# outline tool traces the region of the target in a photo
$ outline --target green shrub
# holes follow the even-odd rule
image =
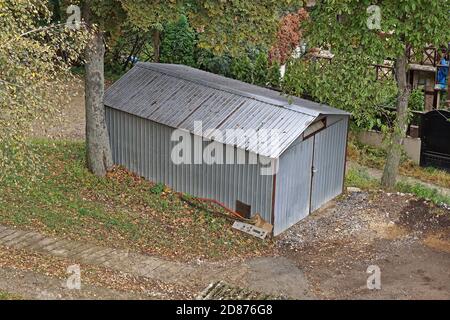
[[[270,65],[267,76],[267,82],[270,87],[276,88],[280,88],[281,84],[281,74],[280,69],[281,67],[279,63],[277,62],[275,62]]]
[[[216,56],[209,50],[201,48],[196,48],[196,67],[203,70],[216,74],[226,76],[230,76],[230,68],[232,59],[229,55],[224,55]]]
[[[150,189],[151,193],[158,195],[159,195],[164,191],[165,185],[163,183],[159,183],[157,184],[156,184]]]
[[[424,111],[425,109],[425,99],[424,92],[420,89],[413,89],[411,93],[408,104],[411,111]]]
[[[438,190],[433,188],[430,188],[418,183],[412,184],[405,182],[398,182],[396,186],[397,190],[404,193],[410,193],[416,195],[417,197],[432,201],[433,203],[440,204],[445,204],[450,205],[450,197],[440,194]]]
[[[182,64],[195,67],[196,65],[195,57],[196,39],[196,31],[190,26],[186,16],[182,16],[178,22],[167,24],[162,37],[160,51],[160,62],[165,63]]]
[[[248,56],[240,56],[242,57],[237,57],[233,59],[231,63],[230,70],[231,76],[235,79],[245,82],[249,83],[253,83],[253,76],[254,66],[251,60]]]
[[[285,77],[282,84],[283,91],[294,96],[304,96],[316,102],[327,104],[336,108],[352,112],[355,124],[360,128],[371,129],[376,126],[382,126],[381,120],[385,115],[386,111],[382,108],[389,99],[398,92],[394,80],[376,81],[373,69],[366,67],[372,63],[362,57],[347,55],[344,56],[335,56],[331,63],[321,60],[296,59],[288,62]]]
[[[256,58],[254,65],[253,76],[253,80],[254,84],[262,86],[266,86],[268,83],[268,79],[269,65],[268,56],[264,52],[260,52]]]
[[[377,180],[371,177],[365,168],[350,168],[347,173],[346,178],[346,185],[352,187],[356,187],[358,188],[367,190],[368,189],[374,189],[380,186]]]

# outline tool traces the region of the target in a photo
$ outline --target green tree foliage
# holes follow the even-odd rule
[[[269,62],[267,53],[262,52],[257,55],[254,65],[253,76],[253,83],[257,85],[263,86],[267,86],[268,82]]]
[[[178,14],[183,13],[189,16],[189,22],[196,27],[196,33],[183,18],[177,22],[170,22],[162,33],[161,56],[160,62],[180,63],[201,68],[205,70],[231,77],[254,84],[279,86],[279,65],[269,66],[266,50],[257,50],[253,53],[249,53],[249,49],[256,44],[260,47],[270,47],[275,39],[276,32],[279,28],[280,16],[284,15],[288,8],[297,10],[302,1],[265,1],[248,1],[250,2],[234,1],[223,2],[209,1],[180,1],[170,3],[171,9],[158,16],[153,15],[154,9],[145,1],[123,1],[124,7],[129,12],[132,22],[141,28],[148,29],[155,23],[164,24],[163,20],[155,19],[166,16],[167,21],[172,21]],[[194,42],[198,44],[193,51]],[[191,53],[195,51],[195,56]]]
[[[108,50],[106,56],[106,64],[109,69],[115,70],[119,69],[119,72],[115,72],[116,75],[120,77],[123,73],[127,71],[129,66],[132,66],[138,56],[144,61],[152,60],[154,56],[154,51],[150,50],[152,38],[152,32],[142,30],[128,24],[124,24],[121,33],[115,38],[107,38]]]
[[[253,78],[254,65],[248,55],[244,55],[240,57],[235,57],[232,61],[230,68],[230,72],[232,77],[238,80],[249,83],[253,83],[254,76]]]
[[[210,72],[217,74],[223,75],[224,76],[231,77],[230,70],[231,63],[233,59],[230,55],[225,54],[221,55],[214,55],[210,50],[206,49],[198,48],[197,46],[196,51],[196,64],[197,68]]]
[[[168,1],[152,0],[119,0],[123,9],[127,14],[127,22],[141,30],[152,33],[152,51],[153,55],[152,60],[159,63],[160,57],[161,34],[164,30],[164,26],[170,23],[176,22],[184,12],[183,6],[185,1],[173,0]]]
[[[124,11],[126,12],[127,20],[133,25],[145,30],[156,30],[163,31],[163,26],[170,22],[176,22],[183,12],[183,3],[186,1],[170,0],[165,1],[157,0],[116,0]],[[107,15],[104,16],[106,20]]]
[[[409,109],[413,111],[424,111],[425,107],[425,95],[422,89],[419,88],[417,89],[412,90],[411,95],[409,101]]]
[[[250,54],[237,57],[232,57],[228,76],[241,81],[265,87],[280,88],[280,81],[281,77],[280,70],[280,64],[275,62],[269,65],[269,59],[266,51],[256,50],[257,54]]]
[[[337,1],[333,0],[324,0],[318,2],[311,15],[310,23],[305,26],[309,45],[319,47],[330,48],[340,62],[349,57],[359,57],[352,66],[347,63],[338,63],[343,68],[327,80],[336,91],[343,86],[350,88],[358,88],[363,91],[359,96],[367,95],[367,106],[371,107],[371,86],[367,85],[366,73],[361,70],[357,60],[367,61],[371,64],[376,63],[383,64],[385,59],[390,59],[394,61],[397,90],[397,100],[396,107],[397,111],[396,122],[392,127],[388,136],[389,150],[382,183],[385,187],[392,188],[395,184],[401,153],[401,146],[406,133],[408,122],[408,102],[410,95],[410,90],[407,79],[408,65],[407,50],[412,47],[420,56],[422,48],[432,44],[438,47],[449,42],[450,20],[448,16],[450,8],[450,1],[403,0],[399,1],[381,0],[374,2],[378,6],[373,8],[373,1],[365,0],[356,1],[352,0]],[[350,101],[355,90],[341,90],[342,94],[348,96],[344,99]],[[358,104],[354,104],[358,107],[353,110],[355,117],[361,117],[357,114],[361,109]],[[330,87],[323,87],[324,93]]]
[[[382,118],[387,115],[384,107],[389,106],[389,102],[397,92],[396,86],[394,80],[387,80],[384,82],[376,82],[374,69],[367,67],[370,62],[357,56],[345,56],[347,57],[336,56],[331,63],[319,63],[318,61],[301,59],[290,61],[287,66],[286,74],[282,84],[283,89],[286,93],[298,96],[305,96],[315,101],[333,106],[353,113],[353,119],[358,126],[363,128],[372,129],[375,127],[380,127]],[[358,82],[355,84],[355,72],[358,73]]]
[[[271,45],[275,38],[279,23],[279,19],[283,12],[292,7],[299,9],[304,2],[300,0],[256,0],[252,1],[232,0],[223,1],[209,0],[159,1],[137,0],[120,0],[133,23],[142,28],[150,28],[157,23],[163,25],[168,22],[177,20],[181,12],[186,14],[191,24],[199,33],[199,47],[212,50],[216,54],[225,52],[234,55],[241,55],[246,48],[248,44]]]
[[[67,86],[67,81],[70,77],[69,67],[73,61],[77,61],[87,37],[85,32],[71,30],[63,24],[51,24],[51,13],[43,2],[38,0],[0,0],[0,167],[0,171],[5,170],[12,161],[19,162],[32,162],[33,158],[31,154],[26,154],[25,141],[33,125],[55,113],[62,104],[66,103],[69,96]]]
[[[243,45],[254,44],[269,46],[274,42],[279,24],[280,16],[289,8],[302,6],[302,1],[290,0],[263,0],[245,1],[237,0],[221,1],[199,0],[189,7],[192,17],[191,22],[202,32],[200,36],[200,45],[204,47],[210,48],[215,52],[227,51],[235,55],[242,52]]]
[[[310,46],[331,47],[334,54],[349,53],[366,56],[381,64],[386,59],[390,58],[394,59],[404,54],[406,46],[416,48],[419,55],[421,49],[429,45],[441,46],[449,41],[449,33],[450,21],[448,13],[450,8],[449,0],[440,1],[412,0],[392,1],[388,0],[370,1],[363,0],[357,1],[347,0],[341,1],[325,0],[319,2],[312,13],[311,23],[307,24],[308,38]],[[380,23],[379,27],[372,23],[376,17],[375,11],[368,8],[375,3],[380,8]]]
[[[272,63],[269,67],[268,73],[267,76],[267,80],[269,87],[280,89],[281,87],[281,70],[280,72],[281,65],[277,62],[272,62]]]
[[[160,62],[165,63],[169,63],[182,64],[190,66],[195,66],[196,64],[195,58],[196,38],[196,31],[190,26],[186,16],[182,15],[176,23],[169,23],[165,26],[161,43],[161,51]]]

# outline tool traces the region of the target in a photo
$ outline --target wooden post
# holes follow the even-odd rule
[[[427,79],[426,77],[425,92],[425,111],[428,112],[433,110],[434,108],[435,93],[434,88],[434,84],[435,82],[433,78],[433,82],[429,77]]]

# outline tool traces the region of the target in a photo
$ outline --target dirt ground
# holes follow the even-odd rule
[[[65,139],[80,140],[85,138],[85,108],[84,83],[81,79],[77,79],[72,86],[71,93],[70,91],[71,100],[69,104],[59,109],[57,113],[46,123],[34,123],[33,130],[32,136],[39,138]]]
[[[311,295],[317,298],[330,299],[450,299],[450,210],[438,207],[408,195],[400,194],[388,194],[380,191],[371,193],[365,192],[349,193],[332,202],[329,206],[314,214],[296,225],[275,240],[277,254],[295,262],[296,266],[303,271],[310,284]],[[37,136],[70,139],[84,139],[84,99],[82,82],[76,85],[79,94],[61,113],[61,118],[52,122],[45,130],[37,126],[35,130]],[[368,290],[367,283],[369,266],[379,266],[381,274],[381,290]]]
[[[295,261],[298,267],[304,271],[317,298],[335,299],[450,299],[450,211],[403,194],[388,194],[381,192],[370,193],[362,192],[347,194],[331,204],[320,212],[314,214],[290,229],[277,240],[278,248],[283,255]],[[369,266],[379,266],[381,274],[381,290],[368,290],[367,280],[371,274],[366,273]]]
[[[0,246],[0,292],[5,292],[13,295],[16,299],[61,300],[149,300],[172,299],[193,299],[199,290],[199,288],[173,285],[151,280],[147,278],[134,276],[126,273],[115,271],[110,268],[80,264],[76,261],[68,259],[58,258],[27,250],[19,250]],[[72,274],[68,268],[75,265],[79,266],[81,285],[79,290],[71,289],[66,286]]]

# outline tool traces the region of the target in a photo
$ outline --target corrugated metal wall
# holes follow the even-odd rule
[[[216,164],[176,165],[171,161],[171,154],[173,147],[178,143],[170,141],[174,129],[130,114],[106,107],[106,114],[107,124],[109,129],[114,163],[119,164],[153,182],[162,182],[177,191],[187,193],[198,197],[215,199],[235,210],[236,199],[251,206],[252,214],[259,213],[267,221],[271,221],[272,207],[273,176],[264,176],[260,174],[261,165]],[[203,142],[204,146],[210,143]],[[247,151],[246,158],[250,157]]]
[[[344,119],[334,124],[330,127],[320,132],[315,136],[314,157],[314,168],[316,172],[313,178],[312,189],[311,212],[317,210],[324,204],[342,193],[343,189],[346,152],[347,135],[348,117],[344,117]]]
[[[275,214],[275,218],[274,235],[277,235],[298,222],[308,216],[310,211],[311,170],[312,166],[313,150],[313,139],[309,139],[291,147],[284,153],[280,159],[280,168],[277,176],[276,183]]]

